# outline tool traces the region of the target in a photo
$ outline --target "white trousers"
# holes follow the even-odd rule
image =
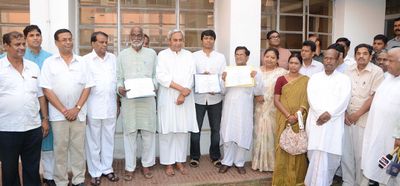
[[[363,175],[361,169],[361,163],[362,149],[364,132],[364,128],[356,125],[347,126],[347,124],[344,129],[344,144],[342,147],[342,155],[341,164],[342,170],[343,186],[361,186],[363,179],[367,179]]]
[[[108,174],[113,172],[112,164],[113,160],[114,144],[114,138],[116,122],[116,118],[102,119],[95,119],[87,116],[86,135],[86,145],[85,147],[86,151],[87,163],[89,174],[93,177],[99,177],[103,174]]]
[[[55,161],[54,172],[54,179],[57,186],[67,186],[69,181],[68,180],[68,167],[70,166],[73,175],[72,178],[72,184],[79,184],[84,182],[85,178],[86,165],[85,156],[85,150],[84,146],[85,142],[85,129],[86,123],[85,121],[81,122],[81,121],[76,120],[71,122],[69,121],[55,121],[51,122],[51,126],[53,131],[54,137],[54,157]]]
[[[188,145],[189,135],[188,133],[169,133],[167,134],[159,134],[160,156],[160,164],[165,165],[171,165],[177,163],[186,162]]]
[[[229,166],[232,166],[233,164],[237,167],[243,167],[245,162],[245,154],[247,150],[244,148],[238,146],[237,143],[233,142],[225,142],[223,145],[224,156],[221,162],[221,164]]]
[[[333,178],[337,169],[339,168],[341,156],[339,155],[331,154],[326,152],[315,150],[309,150],[308,153],[308,158],[310,161],[307,172],[304,184],[305,183],[306,186],[330,186],[332,183]]]
[[[41,163],[43,170],[43,178],[45,179],[51,180],[55,179],[53,178],[54,160],[54,156],[53,151],[41,151],[41,157],[42,165]]]
[[[124,134],[124,140],[125,162],[125,170],[131,172],[135,171],[136,165],[137,151],[138,133],[140,133],[142,145],[140,149],[141,151],[141,162],[143,167],[150,167],[154,165],[155,163],[155,134],[156,133],[143,130],[140,130],[133,133]]]

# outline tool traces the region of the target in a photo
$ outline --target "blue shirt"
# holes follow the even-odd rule
[[[25,53],[24,58],[29,60],[37,64],[41,70],[44,61],[46,61],[44,60],[52,55],[52,54],[42,49],[40,50],[39,54],[36,55],[32,50],[27,47]],[[52,151],[53,149],[53,133],[50,127],[49,133],[47,137],[43,139],[42,144],[42,151]]]
[[[42,49],[40,50],[39,54],[35,55],[31,49],[27,47],[25,53],[24,58],[29,60],[37,64],[41,70],[41,68],[45,59],[51,56],[52,54]]]

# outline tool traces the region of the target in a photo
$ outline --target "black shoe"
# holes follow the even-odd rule
[[[55,181],[53,180],[51,180],[43,178],[43,184],[46,186],[56,186]]]
[[[373,180],[369,180],[368,186],[379,186],[379,183]]]
[[[78,184],[72,184],[72,186],[85,186],[84,183],[80,183]]]

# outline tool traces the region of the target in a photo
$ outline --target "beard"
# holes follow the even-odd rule
[[[139,43],[131,42],[132,47],[137,48],[139,48],[143,46],[144,40],[141,40]]]

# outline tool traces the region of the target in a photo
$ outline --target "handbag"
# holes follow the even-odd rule
[[[297,111],[298,121],[299,127],[300,129],[298,133],[295,133],[292,128],[291,124],[287,124],[287,126],[282,133],[280,137],[279,144],[282,149],[288,153],[292,155],[298,155],[307,152],[308,140],[307,135],[304,129],[303,119],[301,111]]]
[[[394,161],[391,161],[387,167],[386,172],[388,174],[394,177],[397,177],[398,173],[399,175],[400,169],[400,151],[397,147],[397,153],[393,155],[395,156],[393,160]]]

